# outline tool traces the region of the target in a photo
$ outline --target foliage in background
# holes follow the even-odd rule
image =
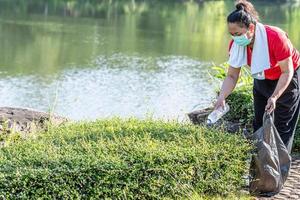
[[[150,199],[195,197],[195,194],[208,195],[225,195],[239,191],[244,184],[242,176],[246,173],[248,168],[247,159],[249,155],[250,146],[241,136],[229,134],[218,130],[181,123],[173,121],[168,122],[149,120],[125,119],[114,118],[92,122],[68,124],[57,128],[50,128],[47,132],[39,133],[35,139],[15,140],[13,144],[0,148],[0,196],[6,199],[23,199],[52,198],[65,199],[83,198],[142,199]]]

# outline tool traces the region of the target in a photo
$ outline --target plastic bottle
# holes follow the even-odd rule
[[[207,120],[207,124],[213,124],[215,123],[229,111],[229,109],[230,109],[228,104],[226,103],[224,107],[224,109],[221,105],[220,107],[209,114]]]

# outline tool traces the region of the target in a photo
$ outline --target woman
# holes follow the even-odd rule
[[[225,100],[235,87],[240,73],[240,68],[244,58],[246,63],[252,71],[256,71],[252,73],[254,79],[253,93],[254,97],[254,114],[253,127],[255,131],[261,127],[264,112],[270,113],[274,111],[274,123],[281,137],[289,152],[291,151],[294,134],[298,119],[299,111],[299,82],[300,74],[299,70],[300,60],[300,54],[293,46],[288,38],[287,34],[277,27],[259,24],[259,18],[257,13],[252,4],[245,0],[237,2],[235,10],[227,16],[228,29],[233,39],[230,43],[230,57],[229,61],[230,66],[228,70],[227,75],[222,85],[221,90],[215,105],[215,109],[225,105]],[[243,48],[245,52],[243,55]]]

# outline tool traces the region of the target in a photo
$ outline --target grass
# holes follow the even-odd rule
[[[5,139],[11,142],[0,149],[0,197],[8,199],[47,199],[51,198],[64,199],[91,199],[95,198],[124,199],[219,199],[230,198],[232,194],[237,194],[244,185],[243,176],[248,170],[247,160],[249,156],[250,145],[239,135],[234,135],[218,130],[172,121],[165,122],[160,120],[146,119],[148,120],[110,118],[93,122],[81,122],[71,123],[58,127],[51,127],[47,130],[25,140],[13,134]],[[247,199],[246,194],[238,197]]]

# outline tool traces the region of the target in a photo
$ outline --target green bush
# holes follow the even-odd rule
[[[227,102],[230,106],[230,110],[226,116],[225,114],[225,119],[229,121],[243,123],[241,124],[248,125],[252,125],[252,123],[254,116],[253,99],[252,90],[252,86],[245,86],[238,88],[233,91],[226,100]]]
[[[293,151],[296,152],[300,153],[300,121],[299,119],[298,123],[297,130],[296,128],[293,144]]]
[[[102,199],[106,198],[117,199],[151,199],[191,197],[195,194],[216,195],[226,195],[239,190],[244,184],[242,177],[248,170],[247,161],[251,147],[241,136],[229,134],[218,130],[171,121],[167,122],[147,119],[147,120],[128,119],[124,120],[115,118],[91,122],[79,122],[56,128],[50,128],[47,132],[41,133],[34,139],[16,140],[9,145],[0,149],[0,197],[8,199],[49,199]]]

